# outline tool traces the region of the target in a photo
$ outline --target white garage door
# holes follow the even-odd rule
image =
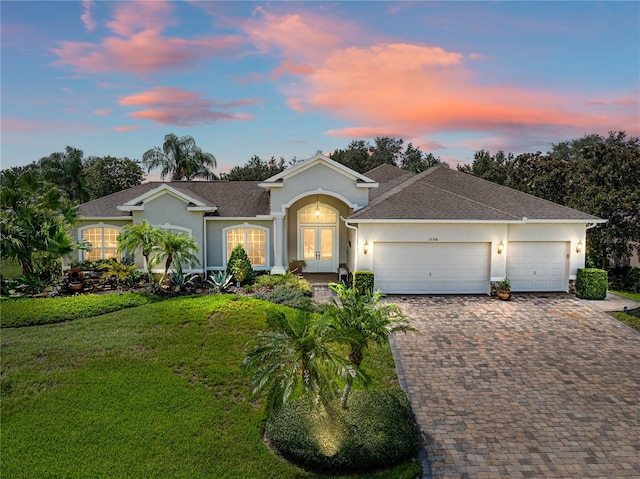
[[[393,294],[462,294],[489,293],[490,243],[396,243],[376,242],[373,249],[374,259],[375,287],[383,292]]]
[[[549,292],[558,291],[567,291],[568,285],[568,242],[509,242],[507,250],[507,275],[511,281],[513,291]]]

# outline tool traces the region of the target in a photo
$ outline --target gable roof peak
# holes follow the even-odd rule
[[[279,183],[286,179],[296,175],[308,169],[317,164],[323,164],[330,168],[339,172],[355,180],[360,183],[371,184],[376,184],[373,180],[320,153],[309,158],[289,167],[283,171],[261,182],[260,186],[268,188],[275,183]]]

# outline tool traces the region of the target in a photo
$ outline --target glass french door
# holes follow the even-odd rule
[[[321,226],[304,226],[300,228],[301,238],[302,257],[306,263],[305,272],[336,272],[335,255],[335,227]]]

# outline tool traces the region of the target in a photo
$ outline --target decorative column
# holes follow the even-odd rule
[[[274,214],[273,227],[274,257],[273,266],[271,270],[271,274],[282,274],[286,273],[285,257],[284,250],[285,244],[284,215],[275,216]]]

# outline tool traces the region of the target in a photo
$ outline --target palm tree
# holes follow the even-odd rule
[[[268,389],[268,407],[272,409],[284,405],[289,399],[302,393],[310,394],[327,406],[329,397],[336,387],[333,379],[336,375],[345,376],[350,374],[350,366],[330,346],[336,341],[326,317],[320,317],[304,310],[298,310],[292,314],[286,315],[282,311],[272,310],[268,314],[268,322],[279,324],[279,331],[260,332],[254,342],[254,349],[243,361],[244,368],[253,373],[251,383],[253,396],[264,389]]]
[[[162,148],[156,147],[145,152],[142,158],[142,163],[150,172],[153,168],[161,167],[161,178],[171,175],[171,181],[190,180],[195,178],[212,179],[217,178],[212,169],[217,166],[214,155],[202,151],[196,144],[194,139],[190,136],[179,137],[171,132],[165,136]]]
[[[165,260],[164,272],[159,284],[162,284],[167,276],[171,265],[175,263],[181,268],[183,263],[190,265],[199,264],[199,260],[193,253],[199,251],[196,241],[192,238],[182,233],[175,233],[171,230],[161,233],[157,246],[154,248],[156,254],[151,261],[152,264],[157,264]]]
[[[76,211],[58,188],[45,180],[41,172],[33,167],[15,168],[2,171],[0,182],[2,187],[0,191],[0,250],[2,259],[15,259],[20,265],[25,276],[34,274],[50,276],[54,273],[52,267],[60,257],[70,255],[77,247],[68,232],[75,221]]]
[[[364,358],[364,351],[370,343],[384,344],[388,341],[390,332],[399,332],[416,331],[410,324],[411,318],[403,314],[395,303],[382,304],[381,299],[384,295],[380,292],[368,292],[364,294],[353,288],[334,283],[328,286],[336,293],[338,301],[332,297],[332,304],[324,311],[340,340],[347,344],[350,350],[347,358],[357,372]],[[347,375],[341,403],[342,408],[346,410],[354,375]]]
[[[148,223],[145,219],[138,223],[125,226],[118,238],[119,245],[118,252],[122,252],[133,253],[136,249],[141,249],[147,269],[149,284],[150,286],[153,280],[151,271],[150,256],[154,249],[160,242],[163,233],[161,229]]]

